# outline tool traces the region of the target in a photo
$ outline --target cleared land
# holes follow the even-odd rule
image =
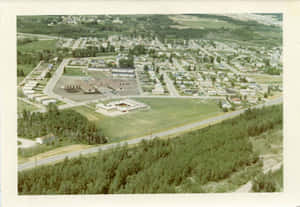
[[[229,28],[233,29],[238,27],[237,25],[215,18],[216,19],[210,18],[202,18],[194,16],[186,15],[172,15],[168,17],[180,25],[172,25],[173,28],[184,29],[188,28],[195,29],[214,29],[225,28]]]
[[[31,149],[26,149],[24,152],[23,157],[22,155],[22,151],[19,152],[18,161],[19,164],[22,163],[41,159],[53,156],[53,155],[57,155],[80,150],[89,148],[92,145],[78,144],[72,144],[74,145],[63,146],[55,148],[57,146],[45,145],[38,145],[34,147]]]
[[[44,40],[40,41],[34,41],[26,44],[20,45],[19,44],[17,49],[22,52],[32,52],[36,53],[36,52],[48,49],[52,49],[56,48],[56,46],[57,40]]]
[[[126,138],[131,138],[153,133],[189,123],[202,120],[209,117],[218,115],[222,113],[218,106],[216,101],[193,99],[178,99],[148,98],[136,98],[134,99],[150,106],[149,110],[143,110],[116,117],[108,117],[94,111],[95,110],[83,106],[72,108],[87,117],[90,120],[95,122],[105,135],[109,137],[111,141],[117,141]]]

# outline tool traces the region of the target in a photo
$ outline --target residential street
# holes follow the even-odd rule
[[[166,72],[163,73],[163,74],[165,82],[166,82],[166,85],[170,94],[170,96],[178,97],[179,96],[178,92],[173,84],[173,83],[170,79]]]
[[[70,59],[64,59],[57,69],[55,73],[54,73],[52,77],[49,81],[44,89],[44,94],[48,95],[50,97],[58,99],[62,101],[63,102],[65,102],[71,106],[75,103],[75,102],[69,99],[66,99],[61,96],[58,95],[53,92],[53,90],[57,82],[63,74],[64,68],[67,64],[69,60]]]

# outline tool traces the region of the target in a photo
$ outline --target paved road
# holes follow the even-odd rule
[[[141,85],[140,78],[138,74],[138,72],[139,71],[135,70],[136,79],[137,83],[137,85],[140,95],[144,94],[143,93],[143,91]]]
[[[53,156],[33,162],[29,162],[22,164],[18,165],[18,171],[20,171],[31,168],[37,166],[47,164],[65,159],[66,157],[71,158],[79,156],[81,154],[83,155],[97,152],[100,150],[106,150],[114,148],[120,146],[135,144],[139,143],[143,140],[150,140],[156,137],[160,137],[167,136],[174,134],[205,125],[226,119],[231,118],[244,112],[247,109],[242,109],[237,111],[226,113],[220,116],[211,118],[201,121],[195,123],[189,124],[179,127],[162,132],[156,133],[149,135],[133,139],[127,141],[123,141],[118,143],[114,143],[102,145],[95,147],[77,151],[72,152]],[[255,106],[254,108],[260,108],[266,106],[282,103],[282,97],[279,98],[272,100],[266,103]]]
[[[179,96],[178,92],[175,87],[172,81],[172,79],[171,81],[167,73],[165,72],[163,72],[164,79],[166,83],[166,85],[168,89],[168,92],[169,90],[171,96],[177,97]]]
[[[74,105],[75,103],[75,102],[69,99],[67,99],[54,93],[53,90],[56,84],[62,75],[64,70],[64,68],[67,64],[69,60],[70,59],[64,59],[49,81],[48,82],[43,92],[50,97],[58,99],[62,101],[63,102],[65,102],[70,105],[71,108],[73,103]]]

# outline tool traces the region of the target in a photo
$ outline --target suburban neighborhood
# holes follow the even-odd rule
[[[201,136],[212,126],[221,127],[216,130],[230,130],[226,124],[231,121],[234,129],[234,119],[240,119],[241,136],[245,136],[244,141],[232,140],[233,145],[241,145],[236,147],[244,161],[236,161],[240,167],[234,167],[227,172],[242,171],[246,165],[253,170],[248,178],[224,191],[228,192],[243,191],[258,191],[254,180],[260,178],[256,172],[274,172],[282,169],[282,113],[277,115],[282,109],[274,109],[282,106],[283,80],[282,16],[264,14],[192,15],[82,15],[38,16],[32,20],[26,17],[19,17],[17,40],[18,44],[17,76],[18,100],[18,171],[22,173],[45,164],[57,162],[87,154],[93,154],[122,146],[142,144],[152,149],[155,144],[150,141],[160,139],[163,145],[172,146],[183,137]],[[198,182],[196,192],[216,192],[209,187],[209,182],[219,182],[219,178],[212,178],[208,183],[193,178],[192,169],[184,179],[195,179],[190,185]],[[174,184],[174,189],[159,192],[189,192],[190,189],[188,183]],[[133,189],[128,179],[122,188],[101,191],[102,193],[129,192]],[[230,157],[233,152],[226,144],[233,137],[229,137],[224,143],[224,153]],[[133,192],[156,192],[154,188],[142,191],[138,190]],[[40,26],[45,32],[36,33],[36,26]],[[276,134],[275,141],[267,137],[272,133]],[[23,184],[21,192],[26,193],[27,185]],[[58,192],[67,192],[61,185]],[[171,140],[172,144],[164,143],[164,139]],[[264,155],[265,151],[269,151],[269,158]],[[78,32],[66,33],[77,28]],[[168,156],[166,152],[162,152],[161,156]],[[244,28],[251,28],[248,32]]]

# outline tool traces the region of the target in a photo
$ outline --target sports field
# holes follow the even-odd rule
[[[128,114],[115,117],[108,117],[96,112],[91,108],[83,106],[72,108],[85,116],[90,120],[96,123],[98,127],[102,130],[105,135],[109,137],[110,141],[118,141],[122,139],[137,137],[177,127],[186,124],[202,120],[209,117],[215,116],[222,113],[217,104],[217,101],[208,100],[190,99],[154,98],[134,98],[138,101],[150,105],[151,109],[128,113]]]

